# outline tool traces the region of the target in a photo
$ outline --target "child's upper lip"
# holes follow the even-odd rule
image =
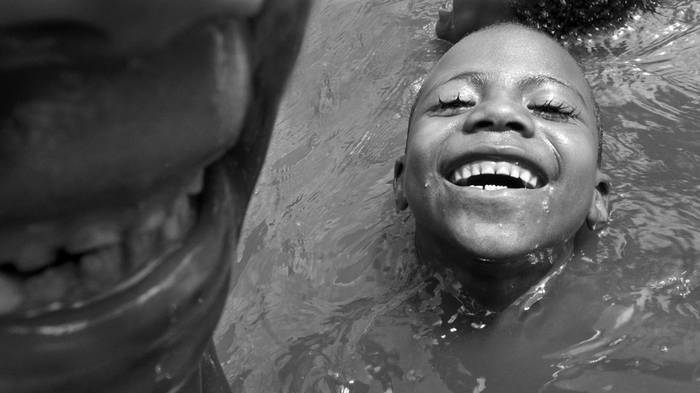
[[[558,177],[559,167],[557,156],[545,144],[534,144],[526,147],[520,144],[503,141],[498,143],[475,143],[471,142],[464,148],[450,144],[442,153],[438,165],[440,174],[445,178],[449,179],[452,173],[458,168],[466,164],[480,160],[504,161],[518,164],[531,171],[546,183]]]

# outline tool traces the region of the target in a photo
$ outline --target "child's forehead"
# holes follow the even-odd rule
[[[584,96],[590,96],[590,89],[581,69],[577,63],[566,50],[553,40],[541,33],[517,26],[505,26],[483,30],[468,36],[453,46],[441,59],[426,80],[423,87],[424,93],[450,80],[466,74],[486,75],[492,78],[503,78],[515,80],[540,76],[557,80],[571,86]],[[593,105],[592,100],[586,99],[586,105]]]

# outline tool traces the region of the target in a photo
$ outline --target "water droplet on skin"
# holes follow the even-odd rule
[[[668,352],[669,348],[665,345],[663,345],[660,347],[660,351],[663,352]]]
[[[528,254],[527,257],[528,260],[531,265],[534,265],[538,263],[539,261],[535,254]],[[535,246],[535,249],[537,249],[539,245],[537,243]]]
[[[553,195],[554,191],[553,187],[548,187],[547,190],[547,197],[542,202],[543,209],[546,215],[550,213],[550,201]]]
[[[475,329],[480,330],[486,327],[486,324],[484,323],[471,322],[471,327]]]
[[[473,389],[473,393],[480,393],[486,390],[486,378],[484,377],[479,377],[475,380],[477,381],[477,386]]]
[[[452,315],[447,322],[449,324],[451,324],[457,319],[458,315],[457,313],[456,313]]]
[[[427,182],[424,184],[424,188],[429,188],[430,187],[429,182]]]

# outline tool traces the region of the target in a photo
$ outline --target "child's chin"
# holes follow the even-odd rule
[[[473,223],[470,229],[462,232],[458,231],[453,232],[457,243],[463,247],[466,251],[475,256],[485,260],[495,260],[517,258],[536,250],[548,242],[544,239],[540,239],[541,236],[535,236],[538,232],[538,228],[527,228],[517,224],[501,223],[503,224],[483,223]]]
[[[474,260],[478,261],[485,265],[500,266],[513,263],[533,253],[538,251],[538,248],[531,244],[514,244],[510,243],[506,244],[502,241],[498,242],[495,238],[493,242],[481,243],[476,246],[468,245],[465,248],[468,254],[472,256]]]

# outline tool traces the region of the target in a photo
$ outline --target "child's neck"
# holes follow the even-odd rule
[[[539,287],[549,272],[559,269],[565,262],[569,260],[573,252],[573,240],[568,240],[554,247],[540,249],[521,255],[505,258],[501,260],[486,260],[477,256],[456,252],[455,248],[434,241],[416,233],[416,248],[420,261],[431,266],[449,268],[461,284],[468,296],[472,297],[483,306],[494,311],[499,311],[516,302],[521,303],[527,308],[528,299],[517,299],[526,294],[532,288]]]

